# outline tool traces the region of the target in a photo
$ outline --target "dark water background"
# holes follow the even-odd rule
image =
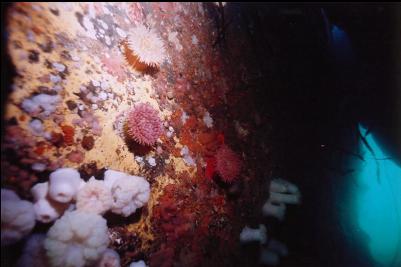
[[[254,63],[266,68],[267,83],[275,85],[257,92],[259,101],[255,104],[260,113],[270,113],[273,127],[271,135],[272,153],[276,168],[273,173],[296,182],[303,194],[303,204],[299,207],[288,207],[285,223],[273,227],[277,239],[284,241],[289,246],[290,256],[283,260],[282,266],[321,266],[362,267],[375,266],[366,247],[356,242],[354,236],[363,237],[363,233],[354,233],[341,219],[350,211],[346,208],[349,180],[345,179],[351,170],[346,167],[350,158],[356,157],[358,141],[357,123],[362,122],[377,135],[383,146],[396,162],[401,163],[401,11],[400,4],[385,4],[277,5],[236,3],[226,5],[227,18],[240,12],[242,20],[232,22],[247,27],[252,21],[255,52],[260,60]],[[334,24],[346,33],[353,52],[342,46],[336,50],[330,33]],[[2,65],[2,108],[7,95],[6,89],[12,75],[12,66],[3,67],[9,61],[3,61]],[[273,69],[266,64],[266,58],[275,57]],[[4,10],[2,5],[2,44],[4,37]],[[2,45],[2,59],[6,58],[5,47]]]
[[[288,6],[284,5],[257,5],[245,4],[232,12],[242,12],[249,21],[255,20],[256,44],[261,43],[266,48],[266,38],[274,38],[279,44],[274,56],[278,58],[272,76],[276,85],[260,92],[260,111],[270,113],[273,119],[272,142],[274,159],[277,165],[276,175],[286,177],[298,184],[303,194],[303,204],[299,207],[290,207],[285,222],[274,229],[278,240],[286,240],[291,256],[282,261],[282,266],[376,266],[367,248],[369,238],[364,232],[356,231],[359,227],[345,224],[343,218],[350,214],[349,202],[351,197],[349,174],[352,170],[349,161],[358,156],[358,122],[362,123],[372,131],[388,153],[396,162],[401,163],[401,65],[400,40],[401,12],[400,5],[374,4]],[[340,36],[329,36],[334,26],[345,32],[347,40]],[[366,242],[359,242],[365,238]]]

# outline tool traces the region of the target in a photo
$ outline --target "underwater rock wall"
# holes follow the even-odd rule
[[[146,206],[128,218],[106,214],[111,248],[118,251],[123,267],[134,261],[143,260],[150,266],[231,266],[238,252],[239,233],[245,221],[260,215],[260,209],[249,208],[262,205],[264,178],[269,169],[266,157],[269,152],[264,140],[267,132],[254,136],[255,128],[265,128],[267,117],[256,112],[251,93],[253,79],[258,79],[258,68],[246,61],[246,52],[252,51],[252,44],[244,37],[247,33],[237,20],[224,17],[224,7],[209,3],[19,3],[10,7],[7,14],[8,50],[17,73],[6,101],[2,145],[2,187],[14,190],[23,199],[32,200],[30,190],[36,183],[48,181],[50,172],[63,167],[76,168],[86,182],[92,176],[102,180],[106,169],[110,169],[145,177],[150,184],[150,197]],[[152,141],[148,145],[139,144],[128,134],[126,117],[128,112],[144,102],[155,112],[143,118],[158,123],[154,116],[159,116],[161,125],[142,129]],[[227,146],[231,152],[227,165],[216,164],[217,149]],[[131,33],[139,27],[143,27],[151,37],[141,40],[138,31]],[[45,232],[49,226],[38,224],[33,232]],[[218,177],[221,172],[230,173],[230,183]]]

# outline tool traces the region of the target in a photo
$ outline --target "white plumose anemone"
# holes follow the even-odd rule
[[[150,186],[146,179],[142,177],[129,175],[122,172],[111,170],[105,172],[104,178],[106,186],[110,188],[112,193],[113,203],[111,209],[112,213],[120,214],[125,217],[127,217],[135,212],[139,208],[145,205],[149,199],[150,193]]]
[[[247,226],[243,228],[240,234],[240,242],[243,243],[247,243],[256,241],[262,243],[260,244],[265,244],[267,240],[267,231],[266,227],[262,224],[260,224],[258,229],[251,228]]]
[[[56,202],[48,198],[48,181],[43,183],[39,183],[31,188],[31,193],[33,197],[34,203],[33,207],[35,214],[37,220],[43,223],[48,223],[53,221],[60,217],[67,208],[69,204]]]
[[[115,251],[111,249],[106,249],[98,262],[95,266],[98,267],[119,267],[121,266],[120,262],[120,258],[119,254]]]
[[[81,267],[95,263],[99,260],[109,244],[108,230],[106,220],[99,215],[92,213],[88,213],[77,211],[70,212],[66,212],[60,219],[59,218],[49,230],[44,245],[49,261],[50,265],[54,267]]]
[[[13,191],[8,189],[1,189],[1,200],[3,201],[12,200],[17,201],[15,200],[20,200],[19,196]]]
[[[30,233],[35,225],[35,216],[32,203],[28,201],[22,200],[14,193],[11,190],[1,189],[1,230],[1,246],[9,245],[13,244],[17,242]]]
[[[92,176],[89,181],[78,191],[76,205],[78,210],[86,212],[92,212],[98,214],[103,214],[111,208],[112,202],[112,197],[110,189],[106,187],[105,182],[100,180],[97,180]]]
[[[60,168],[50,174],[49,181],[49,196],[55,201],[63,203],[67,203],[75,199],[77,193],[83,182],[78,171],[74,169],[70,168]]]
[[[123,215],[125,217],[127,217],[136,211],[136,209],[140,208],[146,204],[149,198],[150,194],[150,188],[149,184],[143,177],[135,176],[128,176],[122,179],[118,179],[113,185],[112,190],[113,199],[112,212]]]

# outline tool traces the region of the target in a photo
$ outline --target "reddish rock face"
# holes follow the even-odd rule
[[[252,114],[252,102],[247,96],[247,84],[240,80],[247,78],[246,49],[254,53],[246,38],[226,39],[229,46],[224,48],[219,36],[225,27],[217,16],[217,8],[211,4],[197,3],[186,4],[174,3],[112,3],[65,5],[58,7],[59,16],[49,12],[46,4],[27,4],[16,4],[18,12],[9,17],[20,25],[10,29],[11,49],[15,54],[18,72],[22,74],[16,85],[20,92],[29,87],[33,94],[50,92],[62,99],[55,112],[42,120],[47,124],[48,137],[35,139],[22,126],[33,117],[22,111],[14,115],[21,123],[21,127],[14,122],[6,127],[7,133],[2,144],[2,167],[5,162],[5,185],[17,189],[20,196],[31,197],[29,190],[36,181],[48,181],[48,171],[70,165],[76,166],[85,181],[92,176],[102,180],[102,174],[109,165],[124,162],[121,166],[136,174],[145,176],[152,185],[152,201],[134,216],[124,219],[106,213],[111,236],[116,235],[111,246],[120,254],[123,267],[133,261],[144,260],[149,266],[210,266],[216,257],[229,259],[230,249],[243,224],[239,215],[248,207],[242,203],[254,200],[243,194],[236,200],[234,213],[227,189],[237,183],[219,183],[206,178],[218,174],[225,180],[237,179],[240,168],[236,156],[226,153],[217,157],[217,151],[224,143],[224,131],[226,143],[244,153],[243,160],[247,160],[247,150],[256,150],[255,146],[246,145],[236,137],[233,125],[234,120],[249,121]],[[140,25],[151,27],[164,43],[166,58],[158,67],[157,72],[150,74],[137,71],[141,67],[128,63],[123,41],[127,39],[132,28]],[[123,114],[117,137],[129,137],[138,147],[122,143],[111,150],[105,149],[101,144],[110,144],[109,139],[114,141],[109,123],[113,120],[109,114]],[[187,166],[188,172],[181,170],[177,163],[182,157],[182,147],[186,147],[193,163]],[[60,23],[60,18],[76,19],[79,30],[76,35],[66,24]],[[38,162],[48,165],[44,172],[32,171],[31,164]],[[206,125],[203,117],[207,112],[213,118],[213,126]],[[249,180],[264,176],[256,171],[251,174],[243,172]],[[62,73],[52,66],[55,61],[67,67]],[[37,45],[39,63],[35,60],[36,55],[28,52]],[[20,65],[30,70],[40,69],[36,76],[23,70]],[[217,159],[226,157],[229,161],[220,163],[218,172]],[[152,104],[139,104],[149,97]],[[35,23],[34,28],[27,24],[32,18]],[[133,107],[129,115],[125,112],[127,106]],[[149,164],[149,157],[155,161],[156,166]],[[133,63],[138,59],[133,56],[128,59]],[[92,157],[102,154],[106,159]],[[250,184],[245,178],[238,181]],[[30,80],[35,81],[35,86],[30,86]],[[166,186],[172,179],[175,184]]]

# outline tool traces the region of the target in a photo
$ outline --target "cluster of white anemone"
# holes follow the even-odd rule
[[[37,184],[31,188],[33,203],[20,199],[13,191],[6,189],[1,189],[1,246],[14,244],[26,237],[32,230],[35,225],[35,220],[45,223],[54,222],[46,235],[33,234],[29,237],[17,266],[72,266],[76,267],[83,266],[111,266],[116,267],[120,266],[120,257],[115,251],[108,249],[109,239],[107,222],[101,215],[108,211],[127,217],[146,204],[150,194],[150,185],[143,177],[129,175],[122,172],[110,170],[106,171],[104,181],[91,177],[87,183],[81,179],[79,172],[71,168],[60,168],[50,174],[49,181]]]
[[[301,199],[301,195],[299,190],[297,186],[285,180],[281,179],[273,179],[270,184],[270,197],[263,206],[262,211],[264,216],[271,216],[276,218],[281,221],[284,219],[285,215],[286,208],[286,204],[300,204]]]
[[[286,204],[299,204],[301,200],[301,195],[297,186],[283,179],[275,179],[270,182],[269,188],[270,194],[269,198],[263,206],[262,210],[263,216],[274,217],[281,221],[284,219],[286,208]],[[258,242],[261,246],[261,251],[259,260],[261,264],[272,266],[277,266],[280,262],[280,257],[287,256],[288,254],[288,250],[285,244],[272,238],[268,238],[266,227],[262,224],[257,228],[251,228],[247,226],[244,227],[240,234],[240,242],[243,243]]]
[[[240,242],[244,244],[252,242],[256,242],[260,243],[261,247],[260,262],[267,265],[274,266],[278,265],[280,261],[280,257],[287,256],[288,252],[286,245],[275,239],[269,238],[267,235],[267,231],[266,227],[261,223],[258,228],[251,228],[247,226],[243,228],[240,234]]]

